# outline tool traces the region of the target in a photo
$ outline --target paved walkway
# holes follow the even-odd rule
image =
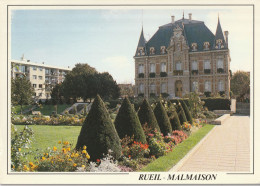
[[[211,171],[234,172],[250,172],[250,121],[249,116],[231,116],[221,125],[216,126],[207,138],[191,156],[187,158],[183,165],[178,168],[177,171]]]

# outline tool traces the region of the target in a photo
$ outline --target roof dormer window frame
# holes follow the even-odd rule
[[[166,47],[165,46],[161,46],[161,54],[166,54]]]
[[[204,41],[203,47],[204,45],[204,50],[209,50],[210,48],[210,43],[206,41],[205,43]]]
[[[192,51],[197,51],[197,43],[192,43],[191,46]]]
[[[146,54],[144,52],[144,47],[138,47],[138,56],[142,56]]]
[[[154,47],[150,47],[150,55],[154,55],[155,53],[155,48]]]
[[[219,49],[220,49],[224,48],[223,41],[222,39],[218,39],[217,41],[216,39],[216,47],[214,48]]]

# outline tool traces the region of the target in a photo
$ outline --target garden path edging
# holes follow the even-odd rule
[[[209,132],[209,133],[200,140],[198,144],[189,151],[177,164],[171,168],[168,172],[177,172],[190,157],[200,148],[203,143],[210,135],[216,128],[216,126],[214,126]]]

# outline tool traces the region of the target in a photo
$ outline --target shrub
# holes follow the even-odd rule
[[[76,149],[81,149],[85,144],[88,148],[88,151],[91,157],[91,160],[99,159],[103,157],[103,154],[107,154],[110,148],[113,152],[112,156],[116,159],[120,158],[121,152],[121,146],[119,137],[113,124],[109,116],[109,114],[102,100],[98,94],[94,101],[87,117],[81,129],[77,142]]]
[[[178,104],[176,106],[176,110],[178,114],[178,115],[181,125],[185,122],[187,122],[187,119],[184,111],[179,101]]]
[[[117,115],[114,123],[119,136],[121,139],[125,137],[126,136],[134,136],[134,140],[138,142],[146,143],[146,138],[142,128],[141,124],[137,115],[133,107],[127,97],[126,97],[123,102],[121,106]]]
[[[38,103],[41,105],[43,104],[42,100],[40,99]]]
[[[205,102],[204,106],[208,108],[208,110],[212,111],[215,110],[230,110],[230,105],[231,103],[229,99],[225,98],[205,98],[201,100]]]
[[[146,99],[144,99],[142,104],[138,112],[138,116],[142,126],[146,123],[149,124],[147,125],[153,129],[158,129],[156,130],[160,131],[160,129],[154,114],[152,109],[150,105],[149,104]]]
[[[181,124],[177,113],[174,104],[177,105],[174,103],[175,104],[170,103],[170,107],[169,105],[167,113],[170,120],[171,126],[172,126],[172,130],[181,130]]]
[[[192,115],[191,114],[186,104],[183,100],[180,100],[180,102],[184,110],[187,120],[191,123],[193,123]]]
[[[154,110],[154,113],[156,118],[161,131],[164,135],[168,135],[167,134],[172,132],[172,129],[171,124],[168,117],[166,112],[161,102],[162,101],[159,101],[156,106]]]

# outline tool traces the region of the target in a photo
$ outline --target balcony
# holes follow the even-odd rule
[[[177,76],[182,75],[183,75],[183,70],[174,70],[173,73],[173,75]]]
[[[138,76],[138,78],[144,78],[144,73],[139,73]]]
[[[160,77],[167,77],[167,73],[165,72],[160,72]]]
[[[204,69],[204,74],[210,74],[211,73],[211,69]]]
[[[193,70],[191,71],[192,75],[198,75],[198,70]]]
[[[222,68],[217,68],[217,73],[224,73],[224,69]]]
[[[150,79],[151,78],[155,78],[156,74],[153,72],[149,74]]]
[[[206,97],[210,97],[211,96],[211,92],[209,91],[205,91],[204,94]]]

